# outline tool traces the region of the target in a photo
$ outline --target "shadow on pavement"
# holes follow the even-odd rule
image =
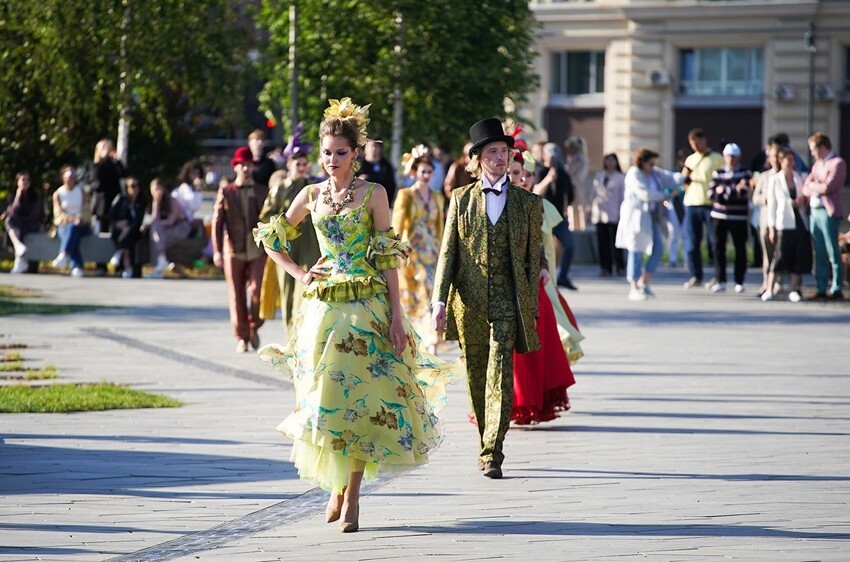
[[[530,431],[549,432],[566,432],[573,433],[577,432],[616,433],[676,434],[713,435],[751,435],[755,436],[766,435],[811,436],[850,436],[850,433],[840,432],[816,432],[794,431],[772,431],[728,429],[682,428],[658,427],[610,426],[587,426],[568,424],[570,425],[548,426],[539,425],[531,427]]]
[[[261,486],[250,487],[249,492],[238,492],[227,489],[234,484],[298,478],[292,463],[266,459],[185,452],[141,451],[110,449],[86,449],[6,443],[0,447],[0,495],[54,494],[109,495],[120,495],[174,499],[235,498],[274,500],[290,499],[293,495],[270,492]],[[80,436],[66,436],[73,440]]]
[[[746,474],[709,474],[650,472],[586,470],[576,469],[545,469],[523,468],[512,472],[512,477],[519,478],[530,477],[524,472],[536,472],[545,473],[545,478],[559,477],[567,477],[579,479],[598,478],[657,479],[665,478],[674,479],[719,480],[733,482],[741,481],[750,482],[786,481],[807,482],[845,482],[850,481],[850,476],[781,474],[762,474],[758,473]],[[560,473],[566,476],[552,476],[551,473]]]
[[[795,326],[809,324],[831,324],[846,326],[850,321],[850,314],[844,309],[833,314],[809,313],[797,309],[794,314],[782,314],[778,311],[759,313],[749,310],[744,314],[734,315],[726,311],[715,312],[694,310],[676,311],[666,311],[655,308],[621,309],[614,311],[587,308],[582,311],[580,327],[600,325],[607,326],[617,322],[640,325],[703,324],[717,324],[724,328],[734,324],[766,324],[782,322],[788,326]]]
[[[600,417],[650,418],[693,419],[750,420],[850,420],[850,417],[816,416],[795,416],[728,414],[698,413],[664,412],[609,412],[601,411],[597,412],[589,411],[581,411],[574,415]]]
[[[822,533],[786,530],[756,525],[703,525],[657,524],[653,525],[539,521],[487,520],[489,521],[464,521],[453,525],[439,526],[400,526],[379,528],[383,532],[398,532],[440,534],[452,533],[463,534],[520,535],[555,536],[647,536],[670,537],[743,537],[846,540],[850,538],[850,534],[838,533]]]

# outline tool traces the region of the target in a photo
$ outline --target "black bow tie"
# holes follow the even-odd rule
[[[497,195],[501,195],[503,190],[499,190],[494,188],[483,188],[482,190],[485,194],[489,193]]]

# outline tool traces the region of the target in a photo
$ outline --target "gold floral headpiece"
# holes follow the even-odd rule
[[[340,100],[332,99],[329,100],[330,106],[324,112],[324,119],[334,119],[349,120],[354,123],[358,131],[358,146],[364,146],[368,140],[366,134],[367,126],[369,122],[368,113],[371,104],[362,107],[357,105],[352,102],[351,98],[345,97]]]
[[[410,152],[404,154],[401,159],[401,167],[404,176],[412,176],[416,173],[412,168],[414,161],[420,157],[429,154],[429,150],[424,144],[419,144],[413,148]]]

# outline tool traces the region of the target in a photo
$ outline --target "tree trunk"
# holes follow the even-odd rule
[[[402,65],[404,45],[404,21],[400,9],[398,10],[396,18],[396,22],[398,30],[397,41],[395,48],[397,56],[397,65],[393,97],[392,143],[391,152],[391,163],[395,167],[397,182],[401,188],[402,172],[400,162],[401,162],[403,130],[403,116],[404,106],[402,82]]]
[[[132,100],[128,83],[129,75],[129,69],[127,66],[127,59],[126,44],[131,22],[131,9],[128,0],[123,0],[124,12],[122,23],[122,33],[120,45],[120,57],[121,79],[120,89],[121,97],[121,104],[119,122],[116,144],[116,150],[118,159],[126,166],[128,162],[128,152],[130,129],[130,107]]]

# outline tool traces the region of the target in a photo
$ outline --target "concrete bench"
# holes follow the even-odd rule
[[[92,234],[81,238],[80,250],[85,262],[107,263],[115,251],[115,246],[108,234]],[[31,233],[25,236],[24,241],[28,249],[26,257],[29,261],[51,261],[58,255],[60,244],[58,236],[53,238],[46,233]]]
[[[108,233],[99,233],[85,236],[81,240],[80,249],[84,262],[107,263],[117,250]],[[59,237],[52,238],[46,233],[32,233],[25,236],[24,243],[28,246],[27,258],[29,262],[51,261],[59,254]],[[191,265],[201,257],[206,241],[201,238],[190,238],[178,242],[167,249],[166,254],[169,261],[184,265]],[[149,263],[149,244],[147,238],[143,238],[137,246],[137,265]]]
[[[590,265],[599,263],[598,241],[596,234],[595,227],[591,226],[585,230],[575,231],[572,232],[575,245],[575,250],[572,263],[575,265]]]

